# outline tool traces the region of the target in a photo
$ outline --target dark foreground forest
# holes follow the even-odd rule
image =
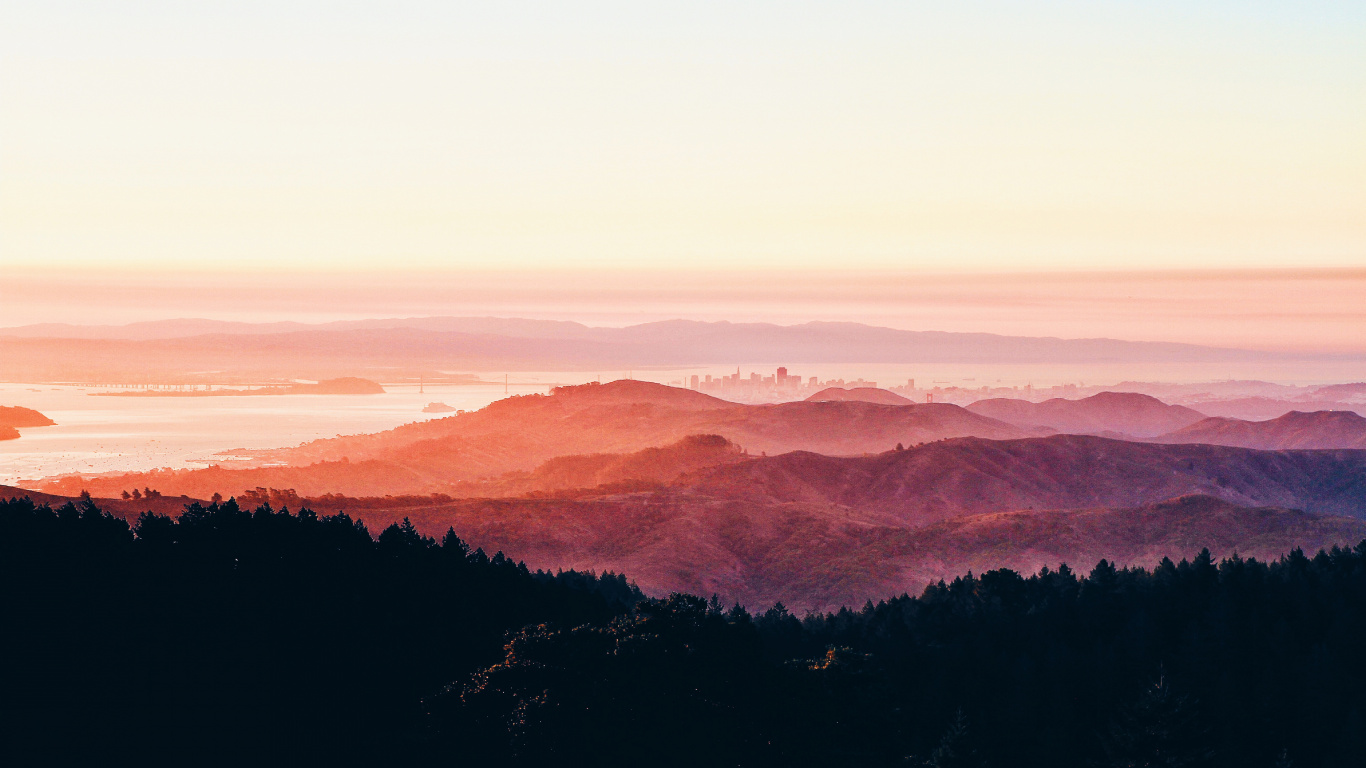
[[[501,556],[470,550],[452,530],[440,543],[403,524],[373,535],[358,520],[299,511],[192,505],[177,519],[146,514],[131,527],[86,500],[54,510],[20,499],[0,502],[0,598],[5,764],[493,765],[858,766],[1350,766],[1366,762],[1366,544],[1308,556],[1297,550],[1270,564],[1236,558],[1213,563],[1206,552],[1150,571],[1099,564],[1083,576],[1064,567],[1025,577],[1002,569],[931,586],[922,593],[823,615],[792,616],[780,605],[756,614],[688,594],[649,600],[619,574],[535,573]]]

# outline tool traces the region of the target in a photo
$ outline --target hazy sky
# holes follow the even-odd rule
[[[13,264],[173,268],[440,268],[598,264],[693,267],[846,265],[933,269],[1223,267],[1366,265],[1366,4],[1355,2],[620,2],[65,2],[4,2],[0,24],[0,170],[4,260]]]
[[[171,315],[329,317],[358,314],[518,314],[622,322],[666,316],[875,320],[906,327],[1366,347],[1360,335],[1366,286],[1366,2],[617,2],[19,2],[0,0],[0,322],[125,320]],[[1216,280],[1151,270],[1232,270]],[[1123,273],[1082,279],[1082,270]]]

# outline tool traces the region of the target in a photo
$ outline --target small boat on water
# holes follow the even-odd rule
[[[443,413],[456,412],[455,408],[444,403],[440,402],[434,402],[427,404],[422,410],[423,413]]]

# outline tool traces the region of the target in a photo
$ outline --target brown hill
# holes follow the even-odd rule
[[[1158,438],[1155,441],[1167,443],[1201,443],[1271,450],[1290,449],[1366,449],[1366,418],[1352,411],[1319,411],[1311,413],[1292,411],[1277,418],[1264,421],[1247,421],[1229,418],[1212,417]]]
[[[911,405],[913,401],[884,389],[871,387],[846,388],[830,387],[805,398],[805,402],[853,401],[875,403],[887,405]]]
[[[1003,398],[982,400],[967,406],[972,412],[1024,427],[1045,428],[1068,434],[1107,434],[1148,437],[1164,434],[1204,419],[1205,415],[1187,407],[1168,404],[1148,395],[1126,392],[1103,392],[1092,396],[1076,400],[1057,398],[1038,403],[1022,400]]]
[[[217,468],[93,478],[61,478],[43,484],[43,489],[70,494],[86,489],[98,495],[116,495],[125,488],[150,486],[166,493],[202,495],[216,491],[228,495],[259,486],[296,489],[303,495],[352,494],[458,493],[457,484],[533,469],[556,456],[603,453],[628,453],[671,444],[695,434],[719,435],[755,454],[808,450],[833,455],[857,455],[883,451],[899,442],[910,444],[966,435],[1005,439],[1029,436],[1032,432],[946,404],[891,406],[860,402],[840,402],[745,405],[720,400],[695,391],[636,381],[559,388],[549,395],[511,397],[474,412],[412,424],[382,433],[314,441],[293,449],[253,452],[260,465],[250,469]]]

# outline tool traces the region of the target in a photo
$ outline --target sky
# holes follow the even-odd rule
[[[217,314],[338,315],[336,296],[377,284],[418,287],[442,315],[474,310],[623,321],[672,312],[799,319],[859,318],[954,330],[1019,325],[1080,337],[1116,332],[1350,344],[1366,265],[1366,5],[1359,2],[618,2],[19,2],[0,0],[0,293],[0,324],[83,315],[138,320],[181,297],[230,285],[291,282],[281,298],[204,308]],[[1143,309],[1103,308],[1118,275],[1136,275]],[[1288,322],[1278,302],[1303,296],[1308,272],[1324,305]],[[114,291],[79,305],[68,297],[89,284],[167,286],[162,293]],[[1205,329],[1189,326],[1212,273],[1222,273]],[[963,285],[952,302],[926,298],[925,285]],[[1188,306],[1146,326],[1140,319],[1174,301]]]

